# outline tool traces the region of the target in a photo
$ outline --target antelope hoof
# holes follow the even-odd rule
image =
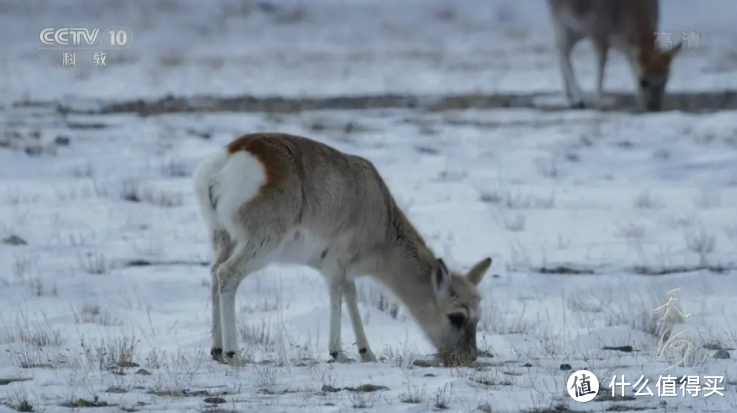
[[[570,107],[573,109],[585,109],[586,107],[583,101],[579,101],[571,104]]]
[[[222,348],[211,348],[210,353],[212,359],[221,363],[223,363],[224,362],[223,357],[223,352]]]
[[[230,351],[225,354],[225,358],[224,363],[234,367],[239,367],[244,365],[243,361],[238,354],[234,351]]]
[[[377,362],[377,360],[375,356],[371,350],[367,348],[362,348],[358,350],[361,358],[361,362]]]
[[[327,362],[330,363],[351,363],[356,361],[350,358],[342,351],[335,351],[330,354],[331,358],[331,360]]]

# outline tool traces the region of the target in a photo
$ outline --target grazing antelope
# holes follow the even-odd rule
[[[393,291],[406,306],[429,339],[442,355],[467,362],[477,357],[476,334],[481,296],[476,288],[493,262],[490,257],[480,261],[464,275],[449,271],[442,259],[437,258],[397,205],[386,184],[372,163],[363,158],[341,152],[329,146],[304,137],[277,133],[255,133],[239,137],[203,161],[194,173],[194,187],[200,210],[211,236],[214,255],[212,266],[212,357],[222,363],[238,364],[235,311],[236,290],[245,277],[273,263],[306,265],[319,271],[327,281],[330,305],[329,352],[334,361],[345,362],[349,360],[341,348],[341,306],[345,300],[362,362],[376,361],[365,334],[357,302],[356,277],[368,274]]]
[[[656,34],[658,30],[659,8],[658,0],[547,0],[554,28],[556,46],[567,98],[573,108],[584,108],[583,94],[576,80],[570,58],[572,49],[582,38],[589,38],[593,43],[597,58],[597,79],[596,100],[601,104],[603,92],[603,82],[608,50],[611,45],[625,55],[637,81],[639,105],[649,111],[661,111],[664,92],[669,77],[671,62],[682,46],[680,42],[667,50],[660,50],[656,44]]]

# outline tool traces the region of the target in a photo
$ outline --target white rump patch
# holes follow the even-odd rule
[[[264,167],[258,159],[250,153],[245,151],[240,151],[229,156],[227,161],[221,170],[216,175],[211,194],[216,203],[216,211],[218,219],[229,233],[233,234],[237,233],[237,226],[235,222],[238,210],[245,204],[256,198],[261,188],[266,182],[266,172]]]
[[[209,157],[203,161],[194,173],[194,180],[195,190],[202,213],[211,230],[224,229],[232,234],[239,228],[236,224],[237,212],[243,205],[252,200],[258,195],[260,189],[266,182],[266,175],[265,168],[255,156],[245,151],[240,151],[229,155],[224,148],[223,150]],[[211,207],[214,201],[215,208]]]

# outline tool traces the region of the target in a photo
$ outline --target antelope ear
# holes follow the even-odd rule
[[[479,262],[472,267],[468,272],[466,277],[469,281],[475,285],[478,285],[483,279],[486,273],[490,267],[492,263],[492,259],[489,257]]]
[[[442,259],[437,259],[434,266],[431,278],[433,287],[436,295],[436,298],[440,299],[444,299],[450,296],[450,276],[447,267]]]

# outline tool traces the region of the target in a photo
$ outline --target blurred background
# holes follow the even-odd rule
[[[1,0],[0,5],[0,40],[4,51],[0,64],[0,92],[4,101],[33,100],[54,100],[64,98],[101,98],[114,100],[202,95],[301,96],[334,96],[390,94],[428,95],[484,93],[559,93],[562,84],[545,0],[403,0],[387,1],[365,0],[342,1],[334,0],[65,0]],[[731,0],[661,0],[661,28],[678,38],[683,31],[700,32],[700,46],[679,56],[668,89],[694,92],[737,87],[736,5]],[[77,52],[75,68],[63,67],[61,51],[38,50],[40,30],[47,27],[104,27],[113,25],[129,26],[136,38],[128,50],[108,51],[105,67],[92,65],[92,51]],[[634,82],[621,54],[612,52],[604,88],[609,91],[634,91]],[[574,52],[574,64],[583,90],[592,90],[594,83],[594,62],[591,45],[583,41]]]

